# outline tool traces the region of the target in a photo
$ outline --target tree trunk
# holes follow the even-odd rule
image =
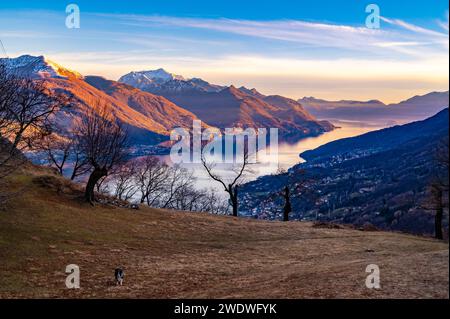
[[[19,144],[22,138],[24,130],[22,128],[16,135],[11,146],[12,151],[13,151],[18,148],[18,144]]]
[[[77,159],[74,164],[74,165],[70,179],[71,180],[73,181],[76,178],[78,169],[78,159]]]
[[[95,199],[94,192],[95,187],[98,181],[103,177],[107,175],[107,171],[106,168],[95,168],[91,174],[87,183],[85,191],[85,200],[90,203],[92,204],[93,203]]]
[[[232,204],[233,210],[233,215],[234,217],[238,217],[238,204],[237,200],[233,200]]]
[[[289,188],[287,187],[285,187],[285,192],[284,196],[285,200],[285,203],[283,211],[283,221],[289,221],[289,213],[291,213],[292,208],[291,210],[290,195]]]
[[[229,189],[228,191],[230,196],[230,200],[232,205],[232,213],[234,217],[238,217],[238,191],[237,186],[231,187],[233,186],[229,185]]]
[[[435,225],[435,238],[438,239],[443,239],[442,225],[443,213],[443,208],[442,199],[443,193],[442,195],[442,190],[438,189],[437,191],[436,189],[436,204]]]

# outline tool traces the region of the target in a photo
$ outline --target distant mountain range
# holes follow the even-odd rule
[[[307,108],[315,110],[327,110],[346,107],[346,108],[355,107],[361,108],[368,107],[385,107],[386,105],[382,102],[378,100],[360,101],[349,100],[329,101],[312,97],[305,97],[298,100],[298,102],[304,104]]]
[[[231,128],[235,127],[248,128],[278,128],[280,135],[284,138],[296,138],[317,135],[335,128],[328,121],[318,121],[304,109],[302,105],[294,100],[279,96],[266,96],[260,93],[255,89],[237,88],[232,85],[228,87],[211,84],[199,78],[187,79],[182,76],[170,73],[162,69],[151,71],[131,72],[121,77],[118,81],[151,93],[161,95],[178,105],[190,111],[210,125],[221,128]]]
[[[351,121],[370,121],[384,123],[399,123],[399,124],[428,117],[449,106],[449,91],[444,92],[433,92],[420,96],[415,96],[399,103],[395,103],[387,105],[378,100],[362,101],[343,100],[339,101],[328,101],[311,97],[305,97],[297,101],[302,104],[307,111],[319,118],[324,118],[332,120]]]
[[[113,114],[129,128],[133,143],[153,145],[168,140],[170,132],[175,127],[191,128],[193,120],[200,119],[205,127],[217,127],[222,129],[227,127],[278,128],[281,139],[294,140],[304,137],[317,135],[335,129],[330,122],[316,118],[359,120],[381,119],[393,123],[410,118],[416,118],[442,108],[448,105],[448,92],[433,92],[423,96],[417,96],[395,105],[386,105],[376,100],[367,102],[349,101],[330,102],[313,98],[304,98],[299,101],[276,95],[267,96],[252,88],[215,85],[198,78],[188,79],[180,75],[173,74],[161,69],[150,71],[131,72],[121,77],[118,82],[95,76],[84,76],[77,72],[66,68],[41,56],[24,55],[17,58],[0,59],[9,70],[19,75],[37,79],[45,79],[51,88],[62,91],[74,96],[77,102],[74,108],[60,114],[60,122],[69,124],[81,112],[105,103],[111,106]]]
[[[447,108],[436,115],[423,121],[419,121],[387,128],[366,133],[362,135],[354,137],[336,140],[321,146],[313,150],[305,151],[299,156],[308,161],[324,161],[329,160],[335,157],[346,157],[347,153],[353,154],[358,153],[364,154],[380,152],[399,147],[409,141],[427,136],[439,135],[443,132],[448,131],[448,119],[444,115],[449,113]]]
[[[133,143],[153,145],[168,140],[171,130],[176,127],[191,128],[193,120],[201,120],[204,127],[232,128],[236,127],[249,128],[278,128],[281,138],[298,138],[320,134],[334,128],[330,122],[318,121],[311,115],[296,101],[279,96],[267,97],[259,93],[254,89],[227,87],[211,84],[198,78],[186,79],[182,76],[169,73],[162,69],[152,71],[132,72],[120,78],[119,82],[96,76],[85,76],[61,66],[41,56],[24,55],[17,58],[0,59],[8,70],[18,75],[36,79],[43,79],[48,83],[50,88],[72,95],[77,102],[72,109],[58,114],[60,123],[65,123],[65,128],[82,112],[90,108],[105,104],[109,105],[114,116],[128,127]]]
[[[436,169],[435,148],[445,140],[448,144],[449,125],[449,112],[448,108],[425,120],[367,133],[359,136],[335,141],[301,154],[307,161],[290,169],[288,173],[262,177],[241,187],[241,209],[261,218],[272,219],[280,219],[282,215],[283,200],[280,195],[273,196],[281,191],[284,186],[288,184],[292,187],[303,180],[308,181],[292,197],[293,212],[291,218],[301,220],[318,220],[361,225],[368,223],[380,228],[423,234],[433,234],[434,215],[423,208],[423,204],[430,197],[427,188]]]
[[[168,139],[169,131],[176,127],[192,127],[192,120],[199,120],[194,114],[177,106],[163,97],[144,92],[124,84],[99,77],[88,76],[84,77],[78,73],[64,68],[46,59],[42,56],[36,57],[24,55],[15,59],[2,59],[8,69],[16,74],[36,79],[44,79],[50,88],[73,96],[76,102],[72,108],[58,114],[58,123],[66,123],[63,127],[70,127],[70,123],[73,123],[80,113],[84,112],[89,108],[96,108],[105,104],[109,106],[113,115],[128,127],[133,143],[140,144],[154,144]]]

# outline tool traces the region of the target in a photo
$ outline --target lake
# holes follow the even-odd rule
[[[274,174],[282,170],[286,170],[304,160],[299,157],[299,154],[307,150],[314,149],[329,142],[340,139],[359,135],[385,127],[385,125],[374,123],[370,123],[343,121],[334,121],[333,124],[339,128],[318,136],[305,138],[299,140],[294,143],[286,143],[280,142],[278,145],[278,156],[269,156],[270,149],[262,150],[258,152],[258,163],[250,165],[252,171],[246,172],[244,180],[247,182],[254,180],[261,176],[265,175]],[[223,186],[209,177],[201,164],[192,164],[182,164],[186,169],[193,170],[194,174],[197,178],[197,185],[199,189],[211,188],[223,191]],[[236,175],[231,164],[220,164],[213,168],[216,175],[223,177],[226,183],[231,182]],[[169,155],[164,156],[159,156],[159,158],[168,164],[173,165]]]

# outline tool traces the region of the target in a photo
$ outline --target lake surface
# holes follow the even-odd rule
[[[284,143],[280,142],[278,145],[278,156],[274,155],[270,156],[270,149],[262,150],[258,152],[258,163],[250,165],[251,170],[245,174],[245,181],[248,182],[254,180],[263,175],[275,174],[281,170],[286,170],[295,165],[304,161],[298,155],[304,151],[314,149],[329,142],[340,139],[359,135],[385,127],[385,125],[375,123],[373,124],[358,122],[350,122],[334,121],[333,125],[340,127],[332,131],[325,133],[319,136],[301,139],[294,143]],[[200,164],[192,164],[181,164],[184,168],[192,170],[197,178],[197,186],[201,189],[208,188],[223,191],[223,186],[209,177],[204,167]],[[231,164],[219,164],[214,167],[213,172],[224,179],[227,184],[235,178],[236,174]],[[173,165],[169,155],[165,156],[159,156],[159,158],[168,164]]]

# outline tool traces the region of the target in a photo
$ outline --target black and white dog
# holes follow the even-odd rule
[[[121,285],[123,284],[124,276],[124,272],[122,268],[116,268],[115,271],[115,275],[116,285]]]

